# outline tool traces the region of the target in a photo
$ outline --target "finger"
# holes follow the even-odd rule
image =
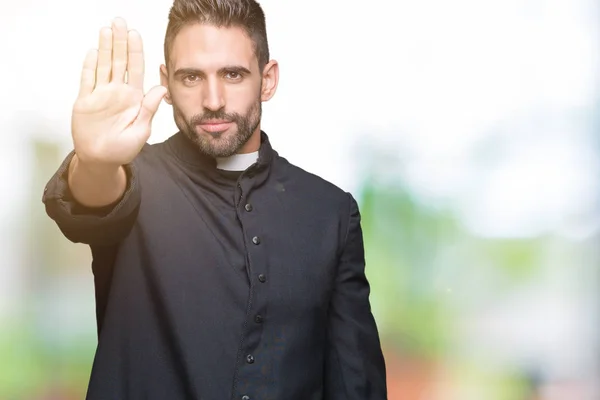
[[[96,72],[96,85],[107,84],[110,80],[112,57],[112,29],[107,27],[103,27],[100,32],[98,55],[98,60]]]
[[[161,85],[158,85],[150,90],[145,96],[142,102],[142,105],[136,121],[140,126],[145,125],[149,125],[155,115],[162,100],[167,92],[167,88]]]
[[[143,90],[144,74],[145,64],[143,50],[143,43],[140,34],[134,30],[128,32],[128,63],[127,68],[128,84],[129,84],[138,89]]]
[[[94,49],[87,52],[83,65],[81,75],[80,84],[79,97],[85,96],[91,93],[94,89],[96,81],[96,71],[98,59],[98,50]]]
[[[114,18],[112,25],[112,67],[111,80],[112,82],[123,83],[125,79],[125,74],[127,66],[127,56],[128,58],[127,49],[128,35],[126,22],[121,18]]]

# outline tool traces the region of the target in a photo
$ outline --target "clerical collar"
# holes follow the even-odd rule
[[[236,154],[229,157],[219,158],[216,159],[217,165],[217,169],[227,171],[244,171],[252,165],[258,160],[259,155],[259,151],[254,151],[256,152],[241,154]]]

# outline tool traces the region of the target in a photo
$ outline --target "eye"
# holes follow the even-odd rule
[[[242,77],[243,76],[239,73],[234,71],[230,71],[225,74],[225,77],[230,80],[240,80]]]
[[[183,79],[185,83],[194,83],[198,81],[200,79],[199,76],[195,75],[185,75]]]

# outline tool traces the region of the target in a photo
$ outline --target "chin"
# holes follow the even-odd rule
[[[226,135],[225,132],[213,133],[208,134],[203,132],[195,135],[193,142],[194,141],[200,151],[205,154],[214,158],[228,157],[237,153],[244,143],[237,143],[235,139],[232,135]]]

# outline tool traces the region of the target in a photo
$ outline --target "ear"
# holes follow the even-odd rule
[[[261,101],[265,102],[271,99],[274,95],[276,91],[278,85],[279,77],[279,66],[277,61],[273,60],[266,64],[263,70],[262,79],[261,97]]]
[[[171,99],[169,87],[168,82],[168,73],[167,68],[163,63],[160,67],[160,75],[161,85],[166,87],[167,89],[167,93],[164,98],[165,102],[170,105],[172,105],[172,99]]]

